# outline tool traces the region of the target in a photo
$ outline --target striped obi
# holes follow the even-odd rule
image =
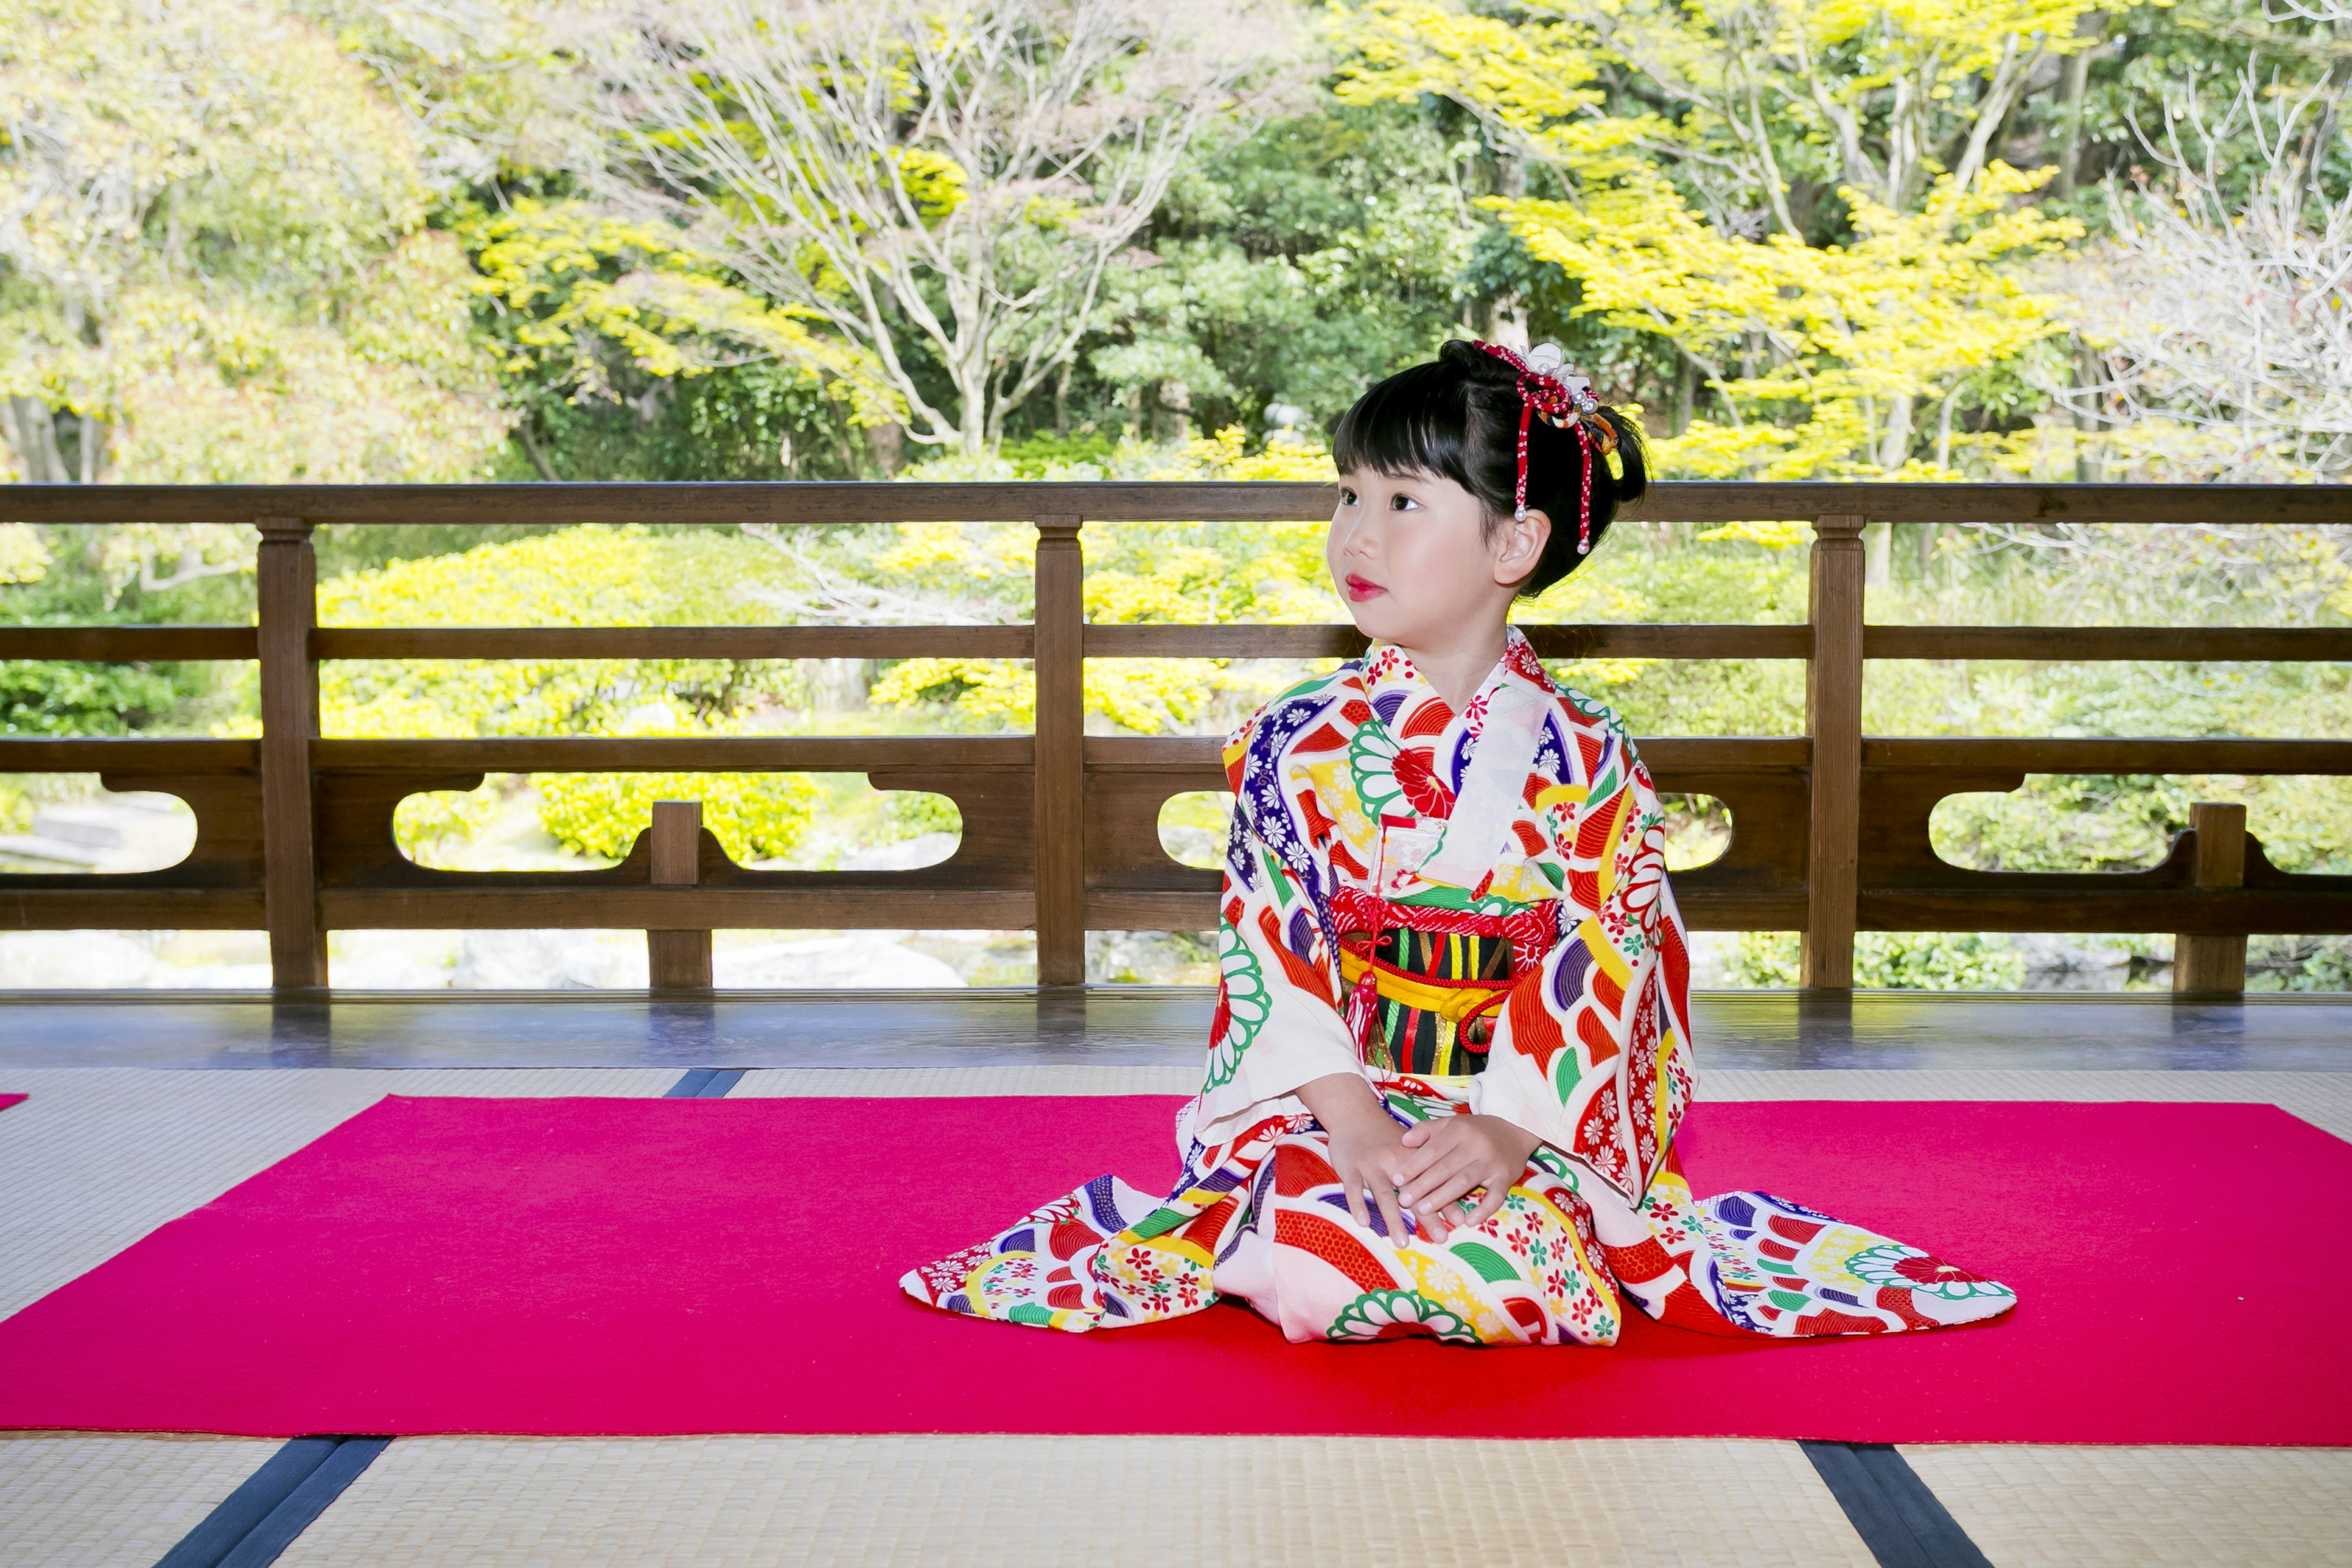
[[[1362,1060],[1378,1070],[1418,1077],[1467,1076],[1485,1069],[1494,1030],[1494,1017],[1519,979],[1540,967],[1556,934],[1559,903],[1548,900],[1503,917],[1393,902],[1343,886],[1333,901],[1333,914],[1339,933],[1341,977],[1349,991],[1345,1012]]]

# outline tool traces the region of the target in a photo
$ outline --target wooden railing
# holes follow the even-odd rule
[[[1349,626],[1087,625],[1078,535],[1087,521],[1297,521],[1328,516],[1331,492],[1313,484],[724,484],[396,487],[5,487],[0,517],[52,524],[240,522],[260,531],[257,626],[0,627],[0,658],[259,661],[260,740],[0,740],[0,773],[94,772],[109,788],[159,791],[184,799],[198,822],[194,849],[169,870],[118,875],[12,874],[0,879],[0,929],[266,929],[280,991],[324,987],[331,928],[621,927],[656,932],[656,981],[690,975],[692,945],[663,951],[661,934],[736,928],[1034,928],[1041,984],[1080,984],[1087,929],[1204,930],[1214,923],[1217,873],[1179,864],[1160,849],[1156,820],[1171,795],[1223,786],[1213,739],[1086,736],[1081,679],[1087,658],[1312,658],[1355,653],[1362,640]],[[2221,813],[2147,871],[2079,874],[1985,873],[1948,865],[1930,847],[1928,817],[1945,795],[2019,788],[2029,773],[2352,774],[2352,741],[2200,739],[1893,739],[1862,734],[1863,668],[1869,658],[2352,660],[2352,632],[2339,629],[1947,627],[1864,624],[1865,521],[2296,522],[2352,521],[2352,489],[2265,487],[1664,483],[1637,515],[1675,521],[1810,519],[1814,525],[1808,625],[1528,626],[1544,656],[1807,660],[1808,735],[1795,738],[1657,738],[1640,743],[1662,789],[1716,796],[1729,808],[1734,836],[1719,859],[1675,877],[1682,909],[1697,929],[1801,930],[1808,986],[1851,989],[1856,929],[2039,931],[2175,931],[2205,956],[2181,972],[2222,987],[2248,933],[2352,933],[2352,878],[2281,873]],[[1031,521],[1037,530],[1034,623],[1025,626],[357,629],[317,626],[311,531],[321,524],[837,523],[959,520]],[[1034,660],[1034,735],[897,738],[338,739],[320,735],[317,674],[320,659],[908,658],[928,654]],[[906,871],[757,871],[734,864],[710,835],[671,817],[609,870],[459,873],[418,866],[395,847],[393,812],[411,794],[475,788],[488,773],[599,771],[859,772],[877,787],[947,795],[963,816],[961,846],[940,865]]]

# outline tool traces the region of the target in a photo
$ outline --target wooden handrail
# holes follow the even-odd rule
[[[62,660],[117,663],[215,660],[248,661],[259,657],[258,632],[254,626],[0,626],[0,660]]]
[[[320,660],[508,659],[1031,658],[1034,633],[1027,625],[845,626],[782,626],[530,627],[320,627],[310,635],[311,655]],[[1866,660],[2183,661],[2352,661],[2352,627],[2262,627],[1958,626],[1871,624],[1863,628]],[[1667,623],[1565,624],[1523,623],[1521,628],[1548,658],[1802,659],[1812,657],[1811,626]],[[1084,640],[1087,658],[1347,658],[1360,652],[1366,639],[1348,624],[1174,623],[1087,623]],[[254,659],[258,634],[249,626],[0,626],[0,658],[117,663]]]
[[[321,660],[456,659],[688,659],[904,658],[915,657],[1028,658],[1034,648],[1034,630],[1027,625],[982,626],[871,626],[343,628],[321,627],[311,635],[312,656]]]
[[[1804,659],[1811,655],[1812,628],[1801,625],[1635,624],[1579,625],[1530,623],[1520,626],[1539,655],[1552,658],[1610,657],[1696,659],[1738,658]],[[1367,639],[1350,625],[1328,625],[1094,623],[1086,626],[1086,653],[1088,658],[1352,658],[1363,651]]]
[[[2294,774],[2352,774],[2352,741],[2222,737],[2196,739],[2139,738],[1937,737],[1932,738],[1868,738],[1863,745],[1863,765],[1871,768],[1999,770],[2035,773],[2102,774],[2211,773],[2235,775]]]
[[[2018,627],[1870,625],[1864,629],[1864,656],[1870,659],[2087,661],[2352,661],[2352,628],[2024,626]]]
[[[193,523],[247,524],[258,516],[295,516],[316,525],[572,524],[587,522],[786,526],[922,521],[1027,521],[1045,516],[1080,516],[1091,521],[1306,521],[1328,517],[1335,494],[1329,484],[1258,481],[1019,482],[987,483],[831,482],[550,483],[419,485],[172,486],[29,484],[0,485],[0,520],[53,524]],[[1624,515],[1645,521],[1713,523],[1858,515],[1874,521],[2276,524],[2342,521],[2347,513],[2344,487],[2285,485],[1665,481],[1655,484]]]
[[[1028,735],[857,737],[744,736],[404,738],[319,740],[311,748],[320,768],[341,772],[478,771],[498,773],[595,772],[894,772],[926,768],[1026,770],[1034,764],[1036,747]]]
[[[267,928],[278,986],[298,992],[325,984],[326,931],[345,927],[631,926],[663,933],[656,973],[668,989],[699,984],[711,929],[751,925],[1034,927],[1042,984],[1080,982],[1088,928],[1201,929],[1215,920],[1216,873],[1178,865],[1159,849],[1156,819],[1170,795],[1223,785],[1214,738],[1085,735],[1086,658],[1312,658],[1353,656],[1364,643],[1349,625],[1102,625],[1085,622],[1080,530],[1130,521],[1300,520],[1328,514],[1328,486],[1221,483],[558,485],[382,487],[0,487],[0,517],[43,523],[243,522],[262,531],[257,626],[0,626],[0,658],[99,661],[258,660],[264,723],[261,739],[0,739],[0,773],[91,772],[113,785],[180,795],[197,814],[197,847],[178,868],[128,876],[0,876],[0,928]],[[2016,788],[2029,773],[2352,773],[2352,742],[2232,738],[1896,738],[1861,734],[1862,675],[1867,659],[2352,660],[2352,629],[1864,626],[1861,531],[1866,521],[2269,524],[2352,521],[2352,489],[2305,487],[1668,483],[1655,487],[1635,515],[1690,523],[1805,518],[1815,527],[1805,624],[1536,626],[1524,628],[1544,657],[1806,660],[1806,736],[1647,738],[1640,747],[1661,789],[1716,796],[1730,807],[1735,835],[1722,858],[1675,878],[1684,911],[1699,929],[1801,930],[1807,984],[1850,988],[1856,930],[2114,930],[2157,921],[2193,941],[2193,982],[2229,977],[2248,932],[2352,932],[2352,879],[2281,873],[2248,837],[2239,880],[2204,867],[2221,850],[2184,833],[2163,866],[2117,874],[1986,874],[1936,858],[1927,818],[1947,795]],[[318,627],[312,533],[325,524],[620,522],[815,524],[949,520],[1029,521],[1039,530],[1034,625],[904,626]],[[319,734],[318,671],[321,660],[916,658],[1029,658],[1036,668],[1034,735],[344,738]],[[940,792],[963,813],[963,840],[949,861],[913,871],[824,873],[740,868],[676,810],[617,867],[597,871],[459,873],[418,867],[396,849],[392,814],[408,795],[471,787],[490,773],[857,772],[881,789]]]

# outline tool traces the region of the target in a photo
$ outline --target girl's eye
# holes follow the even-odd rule
[[[1418,509],[1418,501],[1413,498],[1402,494],[1392,496],[1391,505],[1393,510],[1402,511]]]
[[[1358,504],[1359,498],[1353,489],[1343,485],[1339,489],[1339,494],[1340,504],[1344,506],[1352,506]]]

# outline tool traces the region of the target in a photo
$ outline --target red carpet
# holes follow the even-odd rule
[[[1077,1337],[954,1318],[915,1306],[894,1285],[905,1267],[976,1240],[1027,1206],[1109,1168],[1143,1185],[1173,1173],[1166,1099],[1077,1100],[520,1100],[392,1099],[0,1325],[0,1426],[298,1433],[670,1434],[709,1432],[1357,1433],[1523,1436],[1718,1435],[1858,1440],[2352,1445],[2352,1369],[2336,1314],[2352,1292],[2352,1253],[2331,1230],[2352,1191],[2352,1147],[2268,1106],[1757,1102],[1701,1106],[1683,1144],[1698,1191],[1759,1186],[1871,1226],[2017,1286],[2024,1304],[2002,1322],[1896,1339],[1746,1344],[1633,1322],[1614,1350],[1293,1346],[1240,1307],[1167,1325]]]

